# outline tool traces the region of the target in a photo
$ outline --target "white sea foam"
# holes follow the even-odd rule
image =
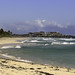
[[[28,62],[32,62],[32,61],[20,59],[19,61]],[[17,60],[18,60],[18,59],[17,58]]]
[[[43,38],[43,40],[49,40],[49,38]]]
[[[52,42],[51,45],[57,44],[55,45],[71,45],[75,44],[75,42]]]
[[[22,48],[20,47],[22,46],[18,45],[14,48]]]
[[[24,40],[22,41],[20,42],[22,43],[29,42],[29,40]]]
[[[5,46],[1,47],[1,49],[3,49],[14,48],[14,46]]]
[[[29,41],[32,42],[40,42],[42,41],[34,40]]]
[[[43,38],[43,40],[54,40],[56,39],[50,38]]]
[[[59,39],[61,40],[70,41],[74,41],[75,39],[71,38],[66,38],[68,39],[64,38]]]
[[[45,46],[49,45],[50,44],[45,44]]]
[[[21,48],[21,46],[19,45],[15,45],[17,46],[2,46],[0,49],[4,49],[15,48]]]

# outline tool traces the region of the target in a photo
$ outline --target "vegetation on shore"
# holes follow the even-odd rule
[[[1,27],[0,32],[0,37],[8,37],[12,36],[12,32],[10,30],[6,31],[4,31]]]
[[[75,36],[69,35],[62,35],[61,33],[57,32],[42,32],[44,31],[36,32],[30,32],[27,34],[12,34],[12,32],[10,30],[6,31],[4,31],[1,27],[0,32],[0,37],[47,37],[60,38],[75,38]]]
[[[75,38],[75,36],[69,35],[64,35],[58,32],[45,32],[42,31],[38,32],[30,32],[27,34],[14,34],[11,36],[16,37],[46,37],[59,38]]]

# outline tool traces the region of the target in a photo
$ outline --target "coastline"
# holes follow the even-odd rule
[[[0,38],[0,49],[13,48],[17,46],[18,45],[22,45],[24,43],[20,41],[27,39],[26,37],[2,37],[4,38]]]
[[[0,58],[0,75],[17,75],[15,74],[22,75],[75,75],[75,69],[71,68],[60,67],[56,66],[46,65],[42,64],[38,64],[31,62],[26,62],[19,60],[14,57],[11,58],[7,57],[2,57],[4,56],[1,57]],[[0,42],[1,40],[0,45],[9,44],[20,44],[21,42],[15,40],[23,40],[28,38],[0,38]],[[1,56],[1,54],[0,55]]]
[[[69,68],[68,68],[62,67],[64,68],[60,67],[47,65],[39,64],[37,64],[29,62],[25,62],[11,59],[0,58],[0,74],[3,75],[17,75],[15,74],[22,75],[75,75],[75,69]]]

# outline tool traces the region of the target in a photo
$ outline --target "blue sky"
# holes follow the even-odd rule
[[[47,31],[45,32],[52,31],[58,31],[64,34],[70,34],[75,35],[75,0],[0,0],[0,28],[4,28],[6,30],[10,30],[14,33],[26,33],[34,31]]]

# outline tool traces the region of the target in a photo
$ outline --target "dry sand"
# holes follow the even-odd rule
[[[8,38],[3,37],[5,38],[0,38],[0,44],[7,44],[18,43],[22,43],[16,40],[24,40],[26,38],[24,37],[20,38],[16,37],[11,38],[7,37]]]
[[[48,65],[37,64],[31,63],[27,63],[13,60],[9,59],[10,60],[6,59],[0,58],[0,75],[75,75],[75,69],[70,68],[66,68],[62,67],[64,68],[58,67],[56,67]],[[20,40],[21,39],[22,40],[26,38],[0,38],[0,44],[4,44],[15,43],[21,43],[16,41],[16,40]]]
[[[19,61],[4,59],[0,58],[0,75],[75,75],[75,69],[63,68],[57,67],[46,65],[37,64],[31,63],[19,62]]]

